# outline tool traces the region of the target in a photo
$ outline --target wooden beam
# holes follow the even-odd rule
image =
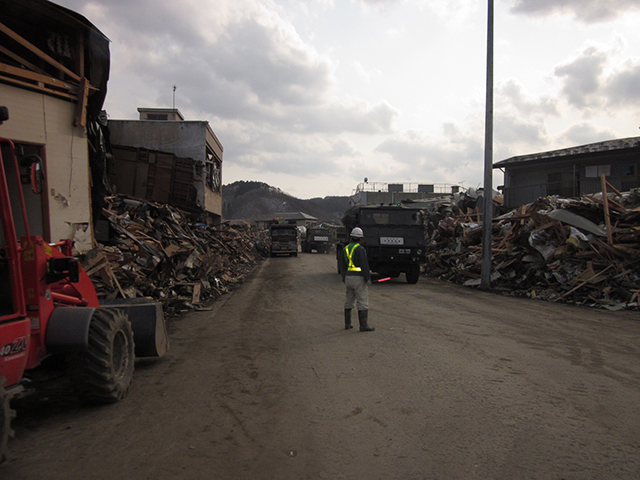
[[[74,126],[79,127],[86,127],[87,102],[88,104],[89,91],[90,85],[86,78],[83,78],[80,83],[77,94],[77,100],[74,119]]]
[[[84,36],[83,32],[78,31],[76,35],[77,45],[77,51],[76,55],[77,59],[76,64],[76,68],[80,75],[84,77],[85,73],[85,45]]]
[[[19,35],[2,23],[0,21],[0,31],[4,33],[11,38],[26,48],[46,62],[75,80],[79,82],[81,78],[78,74],[72,71],[51,57],[34,45]]]
[[[621,197],[622,197],[622,194],[614,187],[608,182],[606,182],[606,185],[617,195]]]
[[[28,80],[39,82],[49,86],[64,89],[74,94],[77,92],[78,85],[71,82],[68,82],[57,79],[48,75],[44,75],[24,69],[19,68],[2,63],[0,63],[0,72],[6,73],[12,75]]]
[[[572,293],[588,283],[592,282],[595,279],[603,274],[613,266],[614,265],[609,265],[609,266],[605,268],[605,269],[582,282],[577,286],[567,292],[561,296],[553,300],[553,302],[559,301],[568,295]]]
[[[2,45],[0,45],[0,52],[6,55],[11,58],[15,61],[25,66],[38,73],[46,75],[46,73],[38,67],[34,65]]]
[[[48,88],[40,84],[35,84],[20,80],[9,77],[2,77],[2,81],[18,85],[27,89],[31,89],[40,91],[44,93],[65,98],[72,100],[77,100],[77,95],[74,90],[72,94],[61,91]]]
[[[548,229],[549,228],[554,227],[559,223],[557,220],[553,220],[551,221],[540,226],[539,226],[530,232],[533,233],[539,231]]]
[[[607,191],[606,187],[607,183],[605,174],[601,174],[602,192],[603,199],[605,220],[606,228],[607,238],[609,245],[613,245],[612,232],[609,209]]]

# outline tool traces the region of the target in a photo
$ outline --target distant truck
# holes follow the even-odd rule
[[[311,253],[315,250],[319,253],[330,253],[332,247],[335,243],[335,234],[333,230],[322,228],[308,228],[305,237],[302,241],[302,252]]]
[[[295,223],[275,223],[270,226],[270,234],[271,238],[270,247],[270,253],[271,257],[275,257],[278,255],[282,255],[297,256],[298,252],[298,229]]]
[[[345,214],[342,220],[344,227],[338,235],[338,241],[336,245],[336,259],[342,254],[342,250],[349,240],[349,233],[354,227],[359,227],[365,232],[362,244],[365,248],[371,271],[385,277],[397,278],[403,272],[408,283],[415,284],[419,280],[421,264],[425,263],[425,249],[424,216],[420,208],[394,205],[381,206],[368,205],[351,207]]]

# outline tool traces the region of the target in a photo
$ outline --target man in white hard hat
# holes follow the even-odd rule
[[[346,286],[346,294],[344,307],[345,319],[345,330],[352,329],[351,316],[351,312],[355,303],[357,306],[359,323],[361,332],[375,331],[375,328],[368,326],[368,286],[371,282],[371,276],[365,249],[360,243],[363,238],[363,231],[358,226],[350,232],[350,243],[344,247],[342,254],[339,258],[340,271]]]

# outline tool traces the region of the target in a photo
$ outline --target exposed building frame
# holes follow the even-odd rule
[[[104,195],[102,168],[104,153],[101,147],[101,133],[98,121],[106,93],[110,60],[108,38],[84,17],[70,10],[45,0],[0,0],[0,96],[3,106],[8,106],[10,118],[3,125],[0,134],[29,150],[34,149],[44,159],[46,189],[36,198],[28,199],[30,206],[29,218],[38,223],[33,232],[42,235],[48,241],[57,241],[63,238],[75,238],[75,249],[81,253],[93,247],[93,225],[95,209],[99,212]]]
[[[180,198],[189,197],[189,205],[175,205],[186,209],[193,213],[200,213],[206,223],[219,224],[222,218],[222,183],[223,147],[207,121],[199,120],[185,120],[183,115],[175,108],[146,108],[138,108],[139,120],[126,120],[110,119],[108,123],[112,145],[125,148],[142,149],[173,154],[179,162],[191,161],[192,172],[188,195],[184,191]],[[139,185],[133,186],[123,179],[114,179],[120,192],[132,195],[133,190],[144,191],[143,185],[153,181],[151,177],[139,177]],[[114,150],[114,162],[119,162],[118,151]],[[141,196],[149,200],[155,199],[148,196]],[[174,194],[171,198],[177,198]]]

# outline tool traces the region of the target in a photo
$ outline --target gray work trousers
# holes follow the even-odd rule
[[[357,310],[360,311],[368,310],[368,286],[363,277],[359,275],[355,276],[346,275],[345,280],[346,292],[344,308],[347,309],[352,309],[357,302]]]

